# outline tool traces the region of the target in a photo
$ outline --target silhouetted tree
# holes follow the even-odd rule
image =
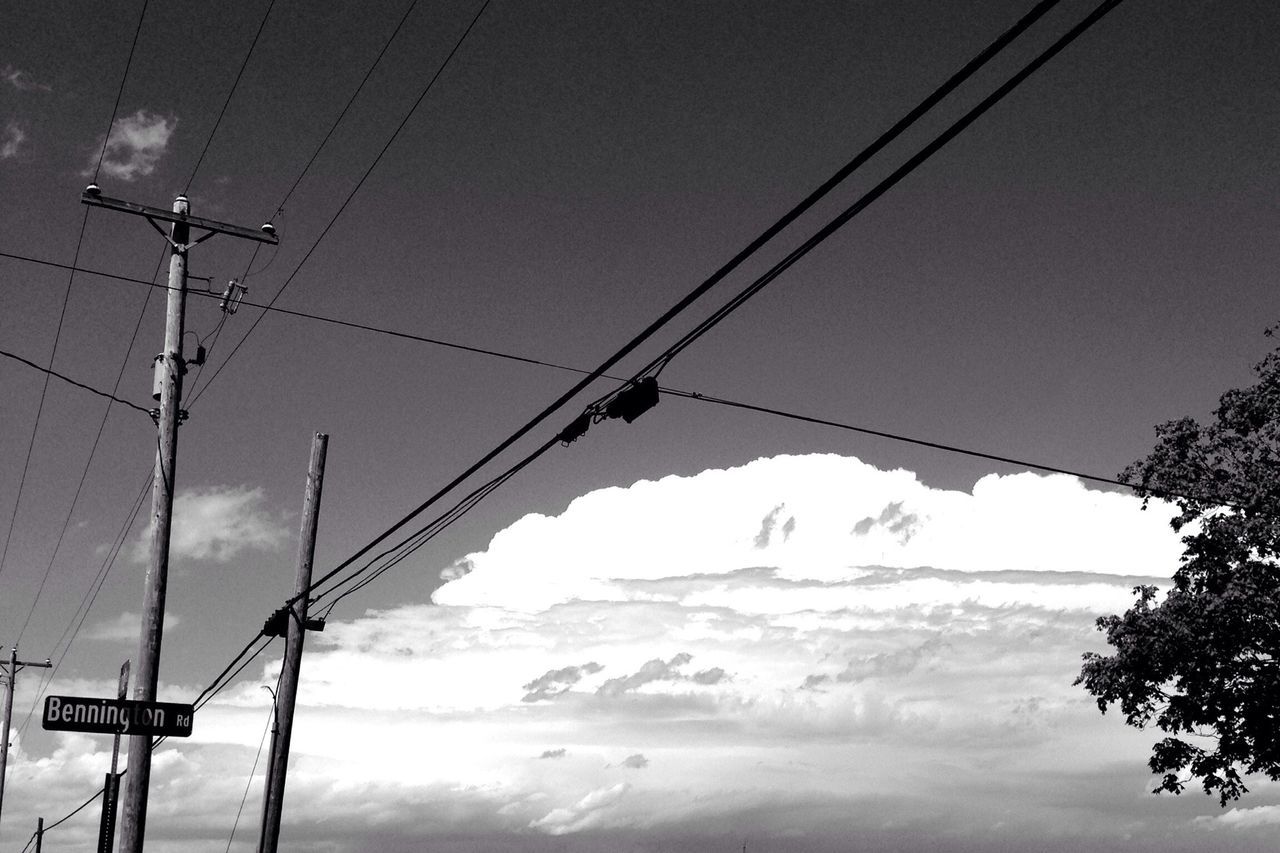
[[[1241,775],[1260,774],[1280,780],[1280,581],[1280,352],[1277,348],[1255,367],[1257,384],[1225,392],[1210,424],[1202,425],[1187,417],[1157,427],[1158,442],[1152,453],[1120,474],[1146,501],[1153,496],[1170,498],[1180,511],[1171,525],[1184,534],[1185,551],[1167,594],[1161,598],[1154,586],[1136,587],[1136,604],[1122,615],[1098,618],[1097,625],[1115,651],[1110,656],[1086,652],[1078,683],[1095,696],[1101,712],[1117,703],[1127,723],[1140,728],[1152,724],[1170,735],[1154,745],[1149,767],[1163,779],[1155,791],[1182,792],[1186,784],[1198,779],[1207,795],[1216,791],[1222,805],[1248,791]]]

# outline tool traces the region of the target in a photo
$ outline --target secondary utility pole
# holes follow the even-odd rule
[[[295,587],[295,599],[291,605],[276,612],[263,628],[267,636],[286,635],[286,646],[278,697],[273,696],[275,717],[267,776],[259,853],[277,853],[293,720],[306,629],[323,630],[323,620],[309,620],[307,613],[328,438],[326,434],[318,433],[314,436],[304,499],[304,510],[300,535]]]
[[[13,646],[7,665],[0,662],[0,667],[7,667],[7,688],[4,706],[3,723],[3,728],[0,732],[0,809],[2,811],[5,780],[7,769],[7,756],[9,747],[13,697],[16,687],[16,675],[19,670],[27,666],[47,668],[52,666],[51,661],[47,659],[42,663],[22,661],[17,660],[17,647]]]
[[[145,586],[134,700],[154,702],[157,688],[169,559],[170,531],[174,490],[178,424],[187,414],[180,411],[182,380],[187,364],[182,355],[185,314],[188,249],[219,233],[276,245],[275,228],[268,223],[260,231],[190,216],[190,203],[184,194],[176,197],[171,211],[104,197],[96,184],[89,184],[82,196],[81,202],[143,217],[171,244],[164,345],[163,351],[156,357],[152,396],[159,400],[159,409],[152,412],[158,428],[158,443],[152,491],[152,534]],[[121,853],[141,853],[144,836],[152,743],[151,735],[130,736],[126,806],[121,823]],[[194,227],[207,232],[191,242],[190,229]],[[166,235],[159,222],[170,223],[170,232]]]

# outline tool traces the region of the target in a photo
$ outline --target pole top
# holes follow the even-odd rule
[[[173,206],[173,212],[180,214],[188,214],[190,207],[189,200],[185,194],[180,194],[175,199]]]

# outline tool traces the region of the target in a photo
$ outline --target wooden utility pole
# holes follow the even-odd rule
[[[294,602],[282,613],[286,622],[286,645],[278,696],[274,704],[275,724],[267,773],[267,789],[264,795],[264,813],[258,853],[277,853],[293,720],[305,634],[308,628],[323,630],[323,622],[309,619],[307,613],[328,438],[325,434],[318,433],[314,436],[306,487],[297,563]]]
[[[10,741],[10,733],[13,697],[16,687],[16,675],[19,670],[27,666],[47,668],[52,666],[51,661],[47,659],[42,663],[36,662],[18,661],[17,656],[17,647],[13,646],[10,653],[8,664],[0,663],[0,667],[7,666],[6,689],[3,718],[3,728],[0,732],[0,810],[2,810],[4,793],[5,779],[7,771],[7,757]]]
[[[35,837],[35,853],[41,853],[42,847],[42,841],[44,829],[44,822],[42,817],[39,817]]]
[[[177,196],[170,211],[102,196],[97,184],[88,185],[82,196],[82,203],[145,217],[170,243],[170,258],[164,348],[156,358],[152,393],[159,401],[159,408],[152,412],[158,427],[158,442],[152,490],[152,532],[145,588],[134,696],[135,701],[155,702],[158,678],[169,560],[170,530],[174,495],[178,424],[186,413],[180,411],[182,380],[187,364],[182,355],[187,277],[187,254],[191,247],[219,233],[270,243],[278,242],[269,223],[259,231],[190,216],[190,204],[185,195]],[[121,823],[122,853],[141,853],[145,828],[152,742],[151,735],[130,736],[126,806]],[[191,242],[190,229],[202,228],[206,233]],[[170,223],[170,231],[166,236],[158,222]]]

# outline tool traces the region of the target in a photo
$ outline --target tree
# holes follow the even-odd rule
[[[1216,791],[1223,806],[1247,792],[1242,776],[1256,773],[1280,780],[1280,476],[1280,347],[1255,366],[1257,384],[1226,392],[1206,426],[1186,417],[1157,426],[1157,443],[1150,455],[1126,468],[1120,476],[1147,503],[1153,496],[1171,500],[1180,512],[1171,522],[1186,547],[1164,598],[1153,585],[1135,587],[1136,602],[1127,612],[1097,619],[1114,654],[1086,653],[1077,683],[1094,696],[1102,713],[1116,703],[1128,724],[1141,728],[1152,724],[1169,735],[1154,746],[1148,766],[1163,779],[1155,791],[1182,792],[1186,784],[1197,779],[1207,795]],[[1265,332],[1272,338],[1280,325]]]

